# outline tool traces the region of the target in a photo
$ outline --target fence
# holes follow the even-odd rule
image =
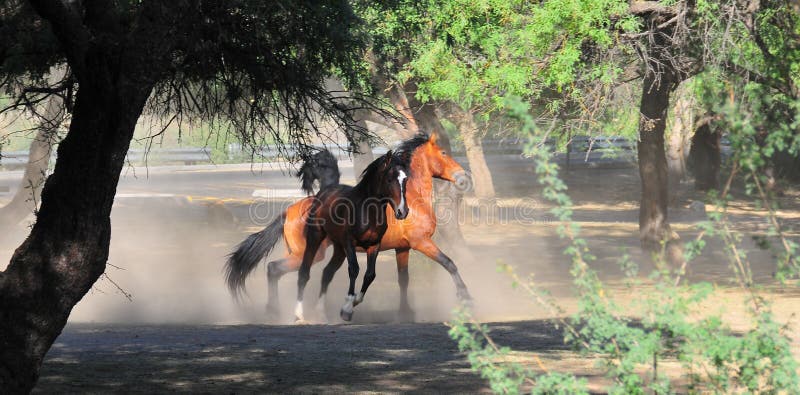
[[[208,148],[176,148],[172,149],[153,149],[149,150],[141,149],[129,149],[126,160],[132,163],[136,164],[148,162],[169,163],[182,163],[188,165],[211,162],[211,150]],[[29,159],[28,151],[12,151],[0,153],[0,167],[7,170],[18,170],[26,167]],[[55,151],[51,159],[51,163],[54,163],[55,155]]]

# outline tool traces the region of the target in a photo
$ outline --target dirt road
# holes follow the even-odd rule
[[[468,363],[447,334],[447,327],[442,324],[424,324],[325,325],[295,326],[126,326],[80,324],[68,326],[48,355],[35,393],[159,393],[174,392],[207,393],[334,393],[346,392],[383,393],[411,392],[426,393],[488,393],[487,383],[470,370]],[[495,339],[518,350],[536,349],[540,352],[557,352],[563,348],[561,332],[544,321],[492,324]]]

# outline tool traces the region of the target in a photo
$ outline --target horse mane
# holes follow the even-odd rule
[[[396,155],[403,156],[406,161],[410,164],[411,157],[416,149],[430,140],[430,136],[425,133],[421,132],[414,136],[400,143],[396,149],[395,152]]]
[[[363,171],[360,177],[361,181],[368,180],[372,180],[377,177],[377,174],[383,162],[386,160],[387,156],[391,156],[391,161],[389,167],[394,166],[401,165],[406,168],[410,168],[410,155],[406,155],[398,151],[394,151],[390,151],[380,157],[369,164]]]
[[[394,155],[392,151],[389,152],[374,160],[363,170],[360,176],[361,181],[373,179],[376,175],[387,155],[392,155],[392,159],[394,162]]]
[[[334,185],[339,184],[340,174],[336,158],[327,150],[322,150],[306,160],[299,170],[297,176],[301,179],[302,185],[301,187],[303,191],[310,195],[314,194],[313,187],[314,180],[320,180],[320,189],[324,188],[330,185]],[[317,171],[325,168],[331,169],[333,171],[325,172]]]

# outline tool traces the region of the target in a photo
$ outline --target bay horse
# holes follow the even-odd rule
[[[328,240],[334,247],[334,258],[347,257],[350,281],[346,302],[340,313],[343,320],[348,321],[352,318],[353,307],[361,301],[375,277],[375,265],[380,248],[381,240],[388,227],[388,210],[393,210],[395,219],[404,220],[409,213],[405,193],[409,172],[409,157],[389,152],[368,165],[362,174],[361,179],[355,186],[339,185],[324,187],[317,193],[309,211],[305,229],[306,245],[298,277],[298,290],[295,317],[298,322],[304,321],[303,310],[303,297],[311,266],[323,241]],[[367,267],[358,300],[355,295],[355,284],[359,269],[356,253],[356,247],[364,249],[367,253]]]
[[[408,302],[408,262],[410,249],[417,250],[441,265],[451,274],[460,300],[470,301],[469,293],[453,261],[438,248],[432,239],[436,226],[436,218],[432,203],[433,177],[455,183],[458,189],[466,189],[469,183],[469,177],[462,167],[439,146],[435,135],[429,136],[422,133],[400,144],[398,151],[407,152],[411,157],[411,173],[407,183],[406,195],[410,211],[409,217],[401,222],[388,215],[389,227],[381,242],[381,250],[395,249],[400,293],[400,303],[399,312],[402,319],[412,319],[413,313]],[[306,242],[304,231],[306,220],[313,198],[309,197],[296,202],[259,232],[251,235],[237,247],[226,264],[227,283],[233,294],[237,294],[244,289],[246,278],[271,251],[282,235],[287,245],[287,254],[282,258],[268,263],[268,314],[275,316],[279,315],[278,290],[278,281],[284,274],[298,270],[301,265]],[[344,258],[337,256],[338,262],[332,259],[323,272],[321,293],[318,308],[322,307],[327,287]],[[314,262],[324,260],[324,253],[317,253]],[[325,250],[327,241],[323,241],[320,252]],[[325,179],[319,179],[321,184],[327,183]]]

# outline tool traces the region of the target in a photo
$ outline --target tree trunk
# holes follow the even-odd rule
[[[693,98],[691,92],[685,88],[686,84],[682,84],[676,92],[676,99],[672,109],[671,123],[667,143],[667,157],[669,188],[669,199],[670,205],[675,206],[678,202],[678,196],[681,188],[681,181],[685,179],[687,174],[687,160],[689,148],[689,142],[692,132],[694,122],[693,115]]]
[[[437,230],[445,242],[453,246],[465,246],[466,242],[460,229],[459,217],[462,195],[451,182],[434,179],[434,189],[436,201],[435,212],[437,219],[447,219],[443,221],[437,221]],[[416,120],[421,130],[425,131],[431,135],[436,135],[438,144],[448,155],[452,155],[452,149],[449,137],[436,114],[435,108],[433,104],[428,103],[419,107],[415,114]]]
[[[19,188],[9,203],[0,209],[0,229],[12,226],[20,222],[36,210],[40,195],[46,176],[51,154],[51,145],[58,127],[61,123],[60,114],[63,101],[57,96],[53,95],[49,98],[44,117],[46,118],[45,124],[40,125],[36,135],[31,143],[29,150],[28,161]]]
[[[85,62],[92,65],[91,73],[84,74],[77,96],[69,132],[58,147],[58,159],[53,173],[47,180],[43,189],[41,207],[30,235],[15,252],[7,269],[0,274],[0,393],[28,393],[35,385],[44,356],[63,328],[72,309],[89,290],[105,269],[109,251],[110,235],[110,214],[119,177],[136,123],[152,87],[143,78],[132,78],[141,70],[148,69],[119,59],[119,54],[97,49],[87,52]]]
[[[705,191],[719,188],[719,175],[721,162],[720,143],[720,134],[712,132],[709,122],[704,122],[698,127],[691,140],[690,161],[695,178],[695,188],[700,191]]]
[[[646,249],[660,249],[661,241],[670,241],[673,237],[667,217],[668,197],[668,177],[664,135],[670,95],[675,85],[675,77],[673,73],[663,70],[659,74],[654,70],[659,70],[659,65],[653,64],[644,77],[643,90],[640,106],[641,119],[639,125],[638,159],[642,190],[639,219],[639,227],[642,244]]]
[[[358,153],[353,153],[353,170],[355,179],[358,180],[363,171],[368,165],[374,161],[374,155],[367,139],[360,139],[357,147],[355,147]],[[367,130],[367,125],[365,119],[357,119],[357,127]]]
[[[472,113],[468,111],[464,111],[453,105],[450,111],[451,118],[458,128],[463,139],[466,153],[472,177],[474,190],[477,197],[481,199],[489,199],[494,198],[495,194],[492,177],[484,156],[480,132],[475,121]]]
[[[465,246],[466,242],[460,229],[460,210],[463,193],[457,190],[451,182],[434,179],[434,190],[436,203],[434,208],[437,219],[442,218],[449,220],[443,221],[437,221],[437,231],[446,242],[454,246]],[[438,144],[448,155],[452,156],[452,147],[449,136],[442,125],[436,110],[438,106],[434,103],[422,103],[416,99],[415,93],[417,89],[415,81],[410,79],[403,87],[403,93],[407,99],[418,130],[431,135],[436,135]]]

